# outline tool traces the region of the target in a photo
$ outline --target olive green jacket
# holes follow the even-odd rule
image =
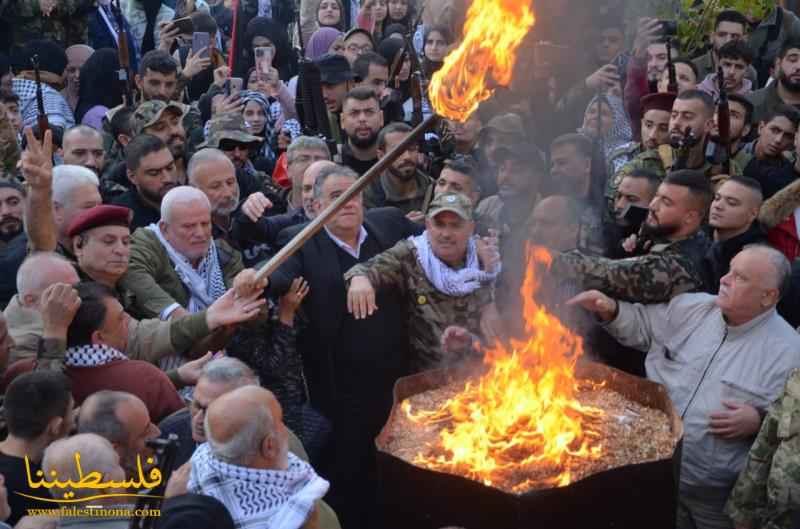
[[[133,294],[134,304],[130,309],[132,314],[141,318],[158,318],[164,309],[177,302],[182,308],[187,306],[190,299],[190,294],[181,281],[166,251],[154,233],[144,228],[140,228],[133,233],[129,269],[120,281],[120,285]],[[241,254],[222,240],[215,240],[225,285],[230,288],[236,275],[244,268]]]

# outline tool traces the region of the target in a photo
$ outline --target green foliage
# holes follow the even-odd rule
[[[750,18],[760,20],[775,6],[777,0],[680,0],[680,8],[681,12],[678,22],[678,39],[680,43],[681,52],[686,55],[693,56],[701,53],[706,43],[706,37],[713,29],[713,24],[716,16],[721,10],[732,9],[743,13]],[[663,13],[664,18],[672,18],[674,13]]]

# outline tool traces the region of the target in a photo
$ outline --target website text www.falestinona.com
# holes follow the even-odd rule
[[[26,513],[30,516],[69,517],[94,517],[98,518],[121,517],[125,518],[157,517],[161,517],[161,509],[155,509],[115,508],[89,507],[67,507],[63,508],[43,509],[28,509]]]

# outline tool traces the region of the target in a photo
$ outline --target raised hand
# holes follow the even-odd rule
[[[273,207],[272,203],[262,192],[257,192],[252,194],[247,198],[242,206],[242,211],[253,223],[257,222],[263,215],[265,211]]]
[[[24,132],[27,140],[27,146],[25,150],[22,154],[20,164],[23,176],[27,183],[34,189],[52,190],[53,151],[52,131],[48,130],[44,133],[43,141],[39,142],[35,137],[32,128],[26,127]]]
[[[279,301],[279,318],[284,325],[292,326],[294,321],[294,315],[311,289],[303,277],[298,277],[293,280],[287,293],[282,296]]]
[[[598,315],[604,321],[610,321],[616,316],[618,308],[618,304],[615,300],[596,290],[590,290],[581,293],[567,301],[567,306],[580,306]]]
[[[266,303],[266,299],[262,296],[260,290],[252,292],[249,296],[237,297],[236,290],[232,288],[215,301],[207,310],[207,324],[210,330],[214,330],[221,327],[241,323],[252,319],[258,316],[261,308]]]

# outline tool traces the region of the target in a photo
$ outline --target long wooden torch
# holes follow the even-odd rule
[[[257,277],[258,281],[270,275],[283,263],[296,252],[327,223],[335,216],[340,209],[356,195],[364,190],[374,179],[380,175],[411,145],[419,140],[420,136],[435,124],[438,118],[435,113],[423,121],[399,144],[381,158],[349,188],[324,210],[319,214],[275,255],[257,271]]]

